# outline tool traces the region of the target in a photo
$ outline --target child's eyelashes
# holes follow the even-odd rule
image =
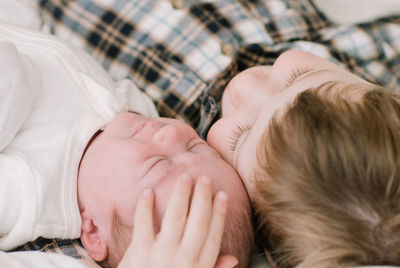
[[[287,79],[285,86],[286,88],[290,86],[294,81],[295,79],[304,74],[312,71],[313,70],[307,67],[295,67],[297,68],[292,69]]]
[[[230,149],[233,153],[234,152],[237,146],[241,136],[251,128],[251,126],[249,125],[237,125],[235,130],[232,134],[230,138]]]

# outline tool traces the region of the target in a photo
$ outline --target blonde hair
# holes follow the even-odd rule
[[[384,88],[365,84],[352,84],[340,82],[327,82],[320,87],[306,90],[298,95],[295,100],[279,118],[275,114],[261,141],[257,155],[262,172],[256,174],[259,197],[253,202],[258,220],[258,230],[263,236],[262,246],[272,248],[272,254],[281,267],[343,267],[355,265],[400,265],[400,96]],[[351,92],[363,92],[358,100],[350,98]]]

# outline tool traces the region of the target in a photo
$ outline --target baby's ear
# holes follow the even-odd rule
[[[107,243],[99,230],[98,226],[95,225],[94,220],[83,215],[82,217],[81,241],[84,247],[87,251],[90,257],[96,261],[103,261],[107,258],[108,252]]]

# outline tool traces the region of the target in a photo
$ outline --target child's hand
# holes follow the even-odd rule
[[[238,262],[235,256],[227,255],[218,257],[228,203],[228,196],[223,192],[217,193],[213,200],[211,180],[204,177],[197,180],[188,215],[190,195],[193,187],[193,181],[191,177],[185,174],[178,179],[170,198],[165,215],[163,219],[160,232],[155,235],[153,227],[153,209],[154,195],[151,189],[145,190],[138,201],[134,221],[134,228],[131,243],[118,267],[123,268],[193,268],[234,267]]]

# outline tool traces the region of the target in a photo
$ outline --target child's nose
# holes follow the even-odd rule
[[[153,136],[152,140],[154,144],[161,145],[177,145],[181,141],[179,133],[179,131],[175,126],[171,125],[167,125],[165,126],[164,126],[156,132]]]

